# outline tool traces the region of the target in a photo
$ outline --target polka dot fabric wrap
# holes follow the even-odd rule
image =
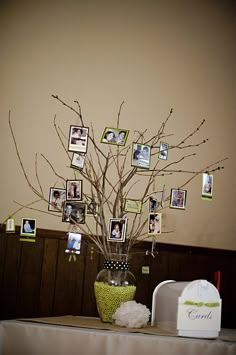
[[[116,270],[120,270],[124,271],[129,270],[129,263],[125,261],[118,261],[110,260],[106,260],[104,263],[104,269]]]

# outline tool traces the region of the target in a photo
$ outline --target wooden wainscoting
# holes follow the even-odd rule
[[[83,238],[81,253],[74,261],[69,262],[69,256],[65,252],[67,238],[66,233],[52,230],[37,229],[36,243],[19,242],[19,228],[15,234],[6,233],[2,225],[0,235],[0,319],[9,319],[23,317],[43,317],[67,315],[97,316],[93,287],[94,280],[103,263],[103,257],[94,251],[94,245],[85,238]],[[222,299],[222,328],[236,328],[236,286],[234,273],[236,269],[236,251],[221,250],[187,246],[174,245],[157,243],[158,254],[154,258],[150,255],[146,255],[145,251],[150,249],[150,242],[141,242],[132,250],[133,254],[130,263],[130,268],[137,280],[137,286],[136,301],[146,305],[151,311],[152,293],[157,284],[162,281],[172,279],[178,281],[190,281],[204,278],[215,285],[214,274],[218,269],[221,274],[220,294]],[[149,266],[149,274],[142,273],[142,266]]]

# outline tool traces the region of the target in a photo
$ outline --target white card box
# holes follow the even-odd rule
[[[157,285],[153,293],[152,305],[151,325],[160,327],[162,329],[176,334],[180,336],[202,338],[217,338],[221,328],[221,306],[222,304],[219,293],[215,286],[206,280],[197,280],[189,282],[178,282],[171,280],[167,280]]]

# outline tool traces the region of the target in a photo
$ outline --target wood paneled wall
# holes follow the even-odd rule
[[[93,289],[93,284],[97,274],[102,267],[103,257],[94,251],[94,245],[84,238],[82,243],[81,254],[76,257],[76,261],[69,262],[69,256],[65,253],[66,241],[66,232],[38,229],[35,243],[19,242],[19,234],[6,234],[2,225],[0,236],[0,319],[7,319],[25,317],[37,317],[69,315],[97,316],[96,306]],[[214,271],[221,270],[221,285],[220,292],[222,300],[222,328],[236,328],[236,286],[234,273],[236,269],[236,251],[219,250],[177,245],[157,244],[158,254],[154,258],[144,252],[151,247],[149,242],[141,242],[131,251],[135,254],[131,257],[130,268],[136,277],[137,285],[136,301],[146,305],[151,311],[152,293],[157,284],[164,280],[173,279],[177,281],[190,281],[204,278],[215,285]],[[150,274],[142,274],[142,266],[149,266]]]

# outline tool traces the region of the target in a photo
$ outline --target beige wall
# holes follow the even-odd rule
[[[104,0],[59,0],[55,1],[14,0],[1,2],[0,29],[1,54],[0,59],[1,78],[0,83],[0,155],[1,159],[0,210],[1,223],[18,208],[14,201],[24,204],[36,199],[28,187],[16,156],[8,125],[8,111],[12,109],[12,120],[18,143],[29,177],[35,184],[34,165],[34,156],[36,152],[45,154],[53,163],[58,172],[69,178],[74,177],[53,129],[53,116],[57,114],[58,123],[66,133],[70,124],[76,123],[75,116],[50,97],[55,93],[72,105],[74,99],[79,100],[87,123],[93,122],[98,140],[105,126],[111,126],[115,124],[120,102],[125,101],[121,118],[121,127],[140,130],[147,128],[151,135],[173,107],[174,113],[167,133],[173,133],[172,142],[177,142],[193,130],[203,118],[207,120],[203,130],[193,139],[193,143],[209,137],[209,143],[197,149],[197,156],[182,165],[182,169],[200,169],[217,160],[226,157],[231,158],[223,164],[225,169],[214,174],[214,196],[211,202],[201,201],[201,176],[194,180],[187,188],[187,207],[185,211],[167,209],[164,213],[164,230],[175,230],[170,234],[163,234],[159,240],[169,243],[193,245],[236,250],[235,223],[235,87],[235,2],[224,0],[128,0],[124,1]],[[66,230],[68,225],[44,213],[24,210],[18,213],[15,218],[18,225],[25,216],[37,218],[39,228]],[[40,159],[39,173],[45,192],[57,181],[48,166]],[[187,178],[179,175],[166,180],[167,188],[177,187]],[[163,185],[160,179],[157,184]]]

